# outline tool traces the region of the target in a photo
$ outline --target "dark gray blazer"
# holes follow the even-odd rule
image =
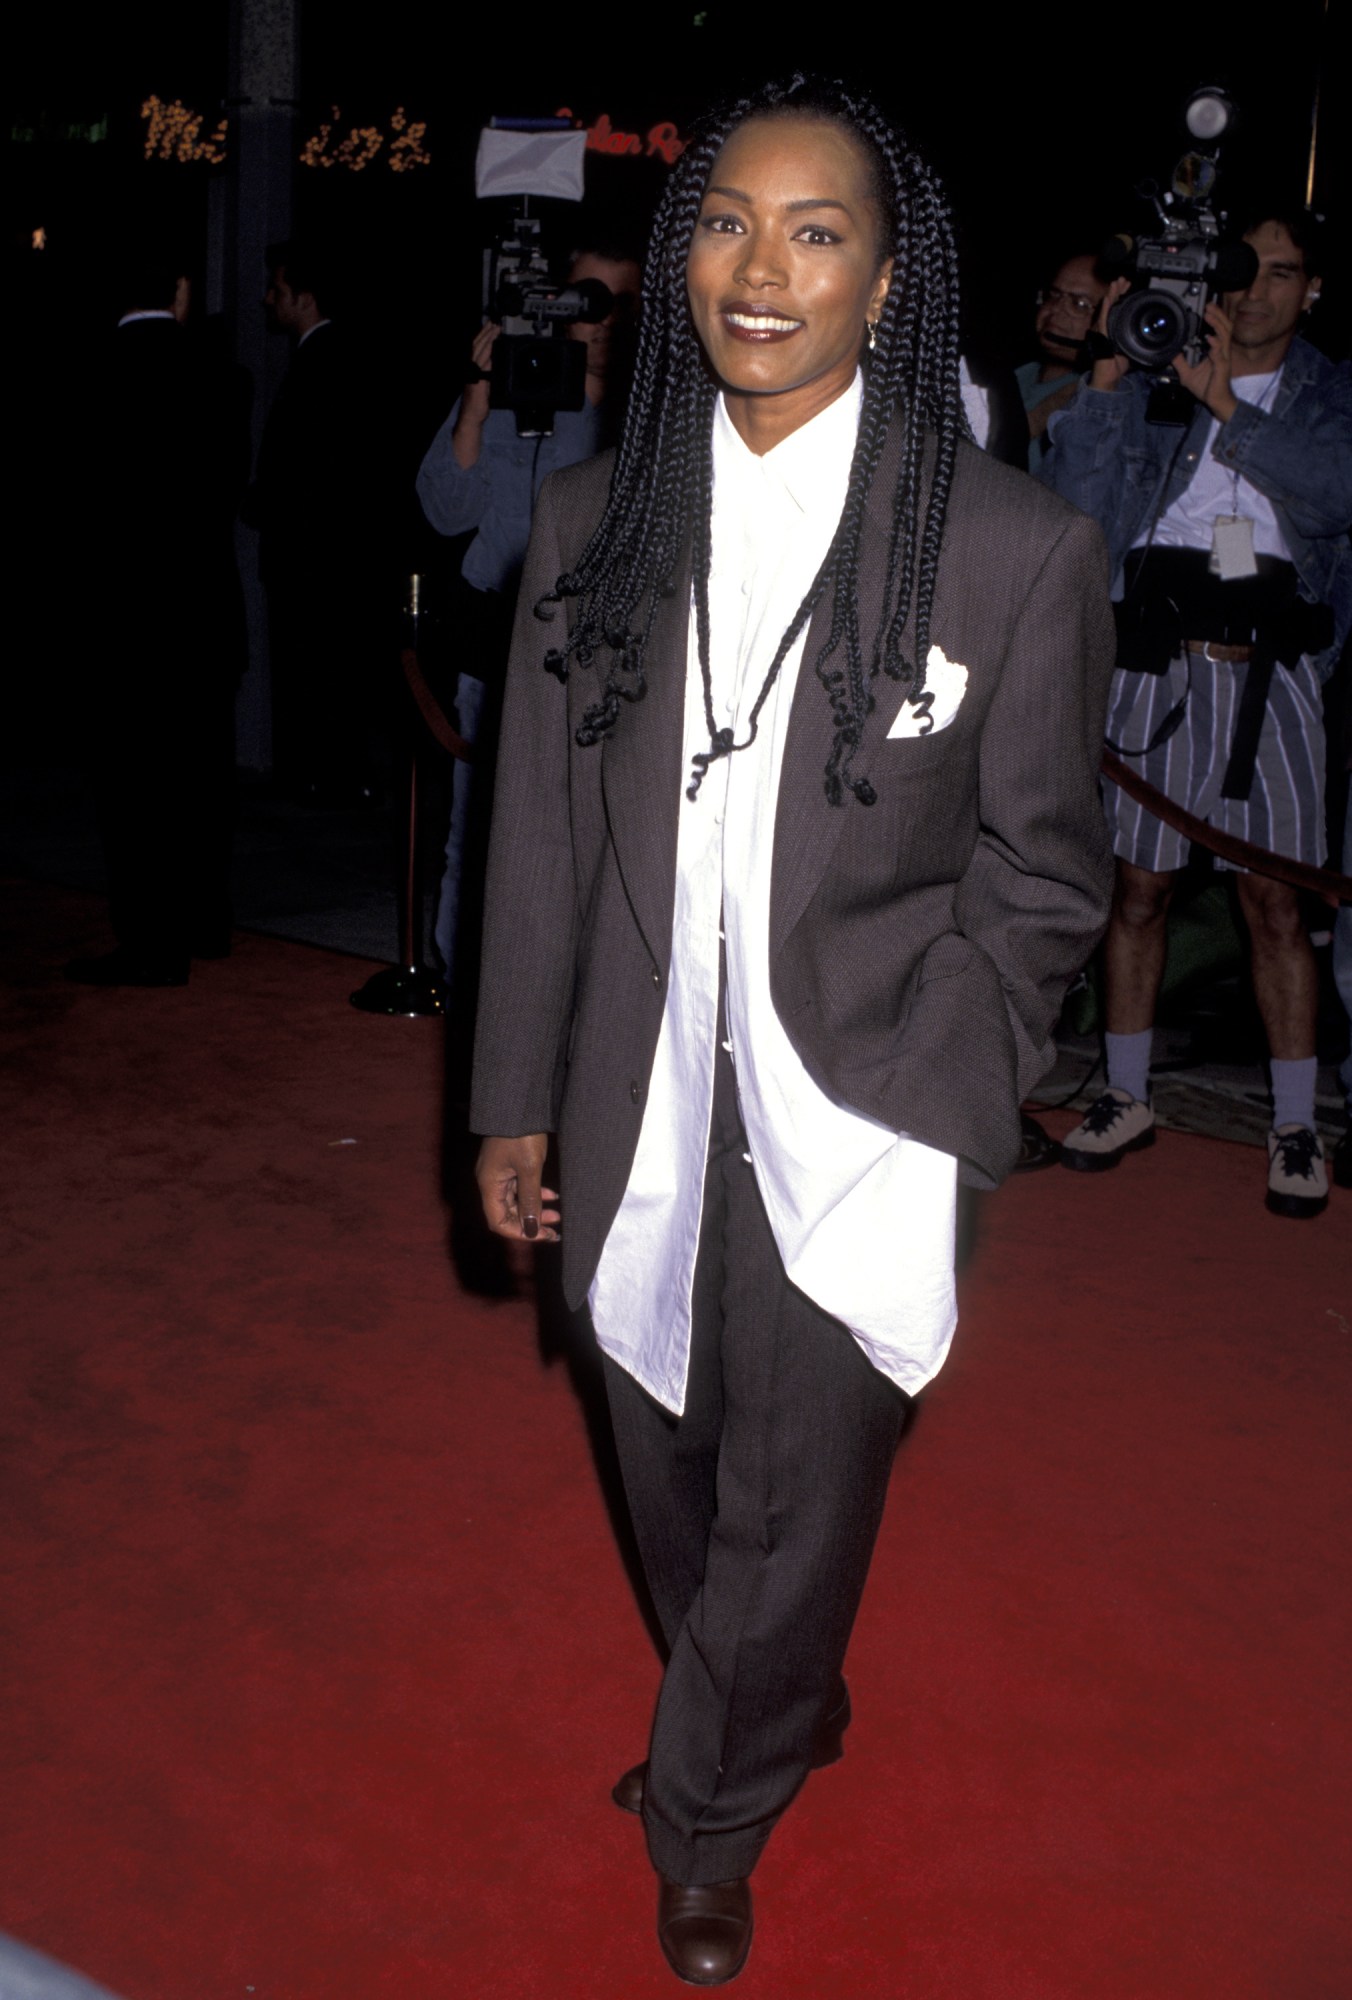
[[[958,1158],[963,1181],[989,1188],[1011,1169],[1019,1150],[1018,1104],[1052,1062],[1051,1032],[1067,982],[1088,958],[1106,923],[1112,867],[1096,780],[1114,647],[1104,549],[1097,527],[1024,477],[964,445],[955,471],[931,623],[932,641],[969,670],[966,694],[951,724],[927,737],[887,740],[903,691],[883,678],[854,768],[872,779],[878,803],[829,807],[822,785],[834,724],[813,664],[830,628],[830,594],[814,615],[795,693],[778,797],[770,931],[772,999],[807,1069],[829,1095]],[[584,1298],[630,1173],[663,1012],[672,934],[689,596],[688,572],[660,608],[647,655],[645,699],[625,706],[604,745],[579,749],[573,733],[604,672],[574,667],[566,688],[541,667],[565,611],[542,623],[533,607],[580,553],[606,504],[610,455],[555,474],[542,488],[515,621],[494,811],[471,1123],[483,1135],[558,1132],[566,1294],[574,1306]],[[865,659],[878,627],[896,443],[880,464],[862,534],[859,593]]]

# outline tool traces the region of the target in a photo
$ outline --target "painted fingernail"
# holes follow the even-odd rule
[[[529,1240],[535,1239],[539,1231],[538,1219],[532,1216],[526,1216],[522,1222],[522,1232],[524,1237]]]

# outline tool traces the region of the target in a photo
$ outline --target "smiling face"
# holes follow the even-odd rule
[[[1074,360],[1087,335],[1106,288],[1096,275],[1094,258],[1083,254],[1068,260],[1058,271],[1050,286],[1045,288],[1035,322],[1036,331],[1044,357],[1050,361],[1064,363]]]
[[[1281,223],[1268,220],[1249,232],[1245,238],[1258,255],[1259,271],[1253,283],[1244,291],[1225,296],[1222,307],[1233,322],[1231,374],[1264,373],[1280,366],[1296,332],[1302,313],[1312,304],[1319,291],[1319,281],[1306,275],[1303,255]]]
[[[763,454],[834,401],[852,382],[869,323],[877,319],[891,278],[891,260],[880,255],[880,222],[867,152],[847,128],[825,120],[797,116],[753,118],[730,135],[713,165],[687,261],[687,289],[694,326],[724,390],[731,419],[750,448]]]

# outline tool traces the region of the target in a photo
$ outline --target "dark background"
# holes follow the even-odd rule
[[[1183,25],[1159,12],[1122,22],[1110,62],[1090,55],[1081,16],[975,16],[953,7],[876,13],[796,33],[740,7],[592,1],[584,8],[492,6],[472,25],[412,0],[380,0],[361,11],[301,0],[294,102],[277,110],[290,117],[294,228],[319,232],[340,249],[345,293],[330,308],[364,331],[404,467],[389,500],[406,524],[409,569],[454,561],[422,525],[411,491],[416,464],[459,390],[478,307],[488,216],[472,195],[478,131],[492,114],[572,114],[641,135],[663,120],[683,129],[710,102],[798,66],[858,78],[935,162],[950,189],[961,235],[969,340],[1013,364],[1030,356],[1033,294],[1067,253],[1096,246],[1114,230],[1149,231],[1152,212],[1132,191],[1144,177],[1165,180],[1186,143],[1181,110],[1199,82],[1226,85],[1241,114],[1222,156],[1225,202],[1242,209],[1250,186],[1298,203],[1303,199],[1316,85],[1322,79],[1315,206],[1329,215],[1334,240],[1345,209],[1352,84],[1342,25],[1350,0],[1289,0],[1277,15],[1233,32],[1239,50],[1218,63],[1216,16]],[[192,106],[209,132],[223,113],[239,121],[230,88],[242,0],[155,1],[122,9],[52,4],[7,26],[0,115],[7,153],[4,201],[13,357],[5,378],[6,433],[22,508],[11,546],[20,586],[11,601],[19,669],[8,677],[10,719],[40,735],[61,726],[60,681],[30,670],[40,656],[59,664],[64,603],[81,588],[86,538],[98,528],[80,514],[80,437],[61,424],[97,330],[113,324],[106,272],[124,230],[170,225],[199,273],[198,303],[220,308],[214,334],[243,357],[255,382],[255,437],[286,363],[285,342],[260,337],[263,264],[210,262],[232,194],[229,165],[144,159],[148,95]],[[588,199],[642,231],[667,169],[660,161],[587,154]],[[386,132],[386,146],[364,172],[302,166],[295,156],[337,106],[337,133],[368,125]],[[1335,267],[1310,332],[1331,353],[1348,349],[1348,285]],[[390,118],[399,106],[426,126],[427,165],[397,175],[389,167]],[[241,696],[241,761],[266,766],[265,695],[255,674]],[[572,205],[554,204],[561,243],[571,227]],[[241,541],[241,570],[256,599],[248,541]]]
[[[1323,67],[1316,205],[1338,216],[1346,175],[1352,90],[1341,29],[1346,0],[1291,1],[1218,64],[1216,16],[1180,26],[1161,12],[1124,22],[1111,65],[1089,56],[1079,18],[1067,13],[996,21],[955,8],[896,12],[802,33],[748,24],[743,7],[591,4],[584,9],[493,8],[498,27],[447,25],[447,11],[391,0],[355,12],[312,0],[302,7],[297,125],[302,141],[337,104],[343,127],[387,124],[397,105],[427,124],[430,166],[396,176],[382,156],[363,173],[296,168],[297,219],[340,235],[350,254],[358,306],[420,335],[464,301],[474,323],[481,229],[469,194],[477,130],[493,112],[552,113],[564,104],[588,124],[605,111],[616,128],[641,133],[665,118],[682,128],[713,99],[796,65],[858,77],[934,159],[950,188],[964,241],[971,312],[1022,359],[1031,292],[1064,248],[1096,243],[1115,228],[1148,227],[1148,211],[1131,190],[1145,176],[1164,178],[1184,144],[1180,110],[1191,88],[1204,80],[1228,84],[1242,117],[1223,159],[1229,196],[1254,182],[1303,193],[1317,71]],[[22,248],[37,225],[48,230],[47,266],[84,291],[100,241],[147,200],[179,214],[190,238],[204,229],[206,183],[219,167],[143,161],[140,104],[150,92],[192,105],[210,126],[227,102],[230,7],[225,0],[194,5],[51,9],[10,33],[2,119],[8,145],[7,240]],[[588,157],[589,189],[641,213],[663,176],[659,164]],[[95,143],[60,136],[64,128],[106,121],[107,137]]]

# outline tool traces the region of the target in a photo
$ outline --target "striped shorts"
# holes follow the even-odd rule
[[[1155,676],[1117,669],[1114,674],[1106,729],[1108,745],[1163,794],[1215,828],[1291,859],[1322,866],[1326,855],[1324,798],[1325,734],[1319,681],[1307,658],[1293,671],[1276,667],[1262,726],[1253,784],[1247,801],[1221,797],[1244,669],[1192,655],[1174,660],[1166,674]],[[1185,864],[1190,843],[1105,779],[1105,807],[1115,854],[1139,867],[1156,872],[1174,871]],[[1139,753],[1187,689],[1187,706],[1180,727],[1148,756]],[[1217,869],[1231,865],[1215,857]]]

